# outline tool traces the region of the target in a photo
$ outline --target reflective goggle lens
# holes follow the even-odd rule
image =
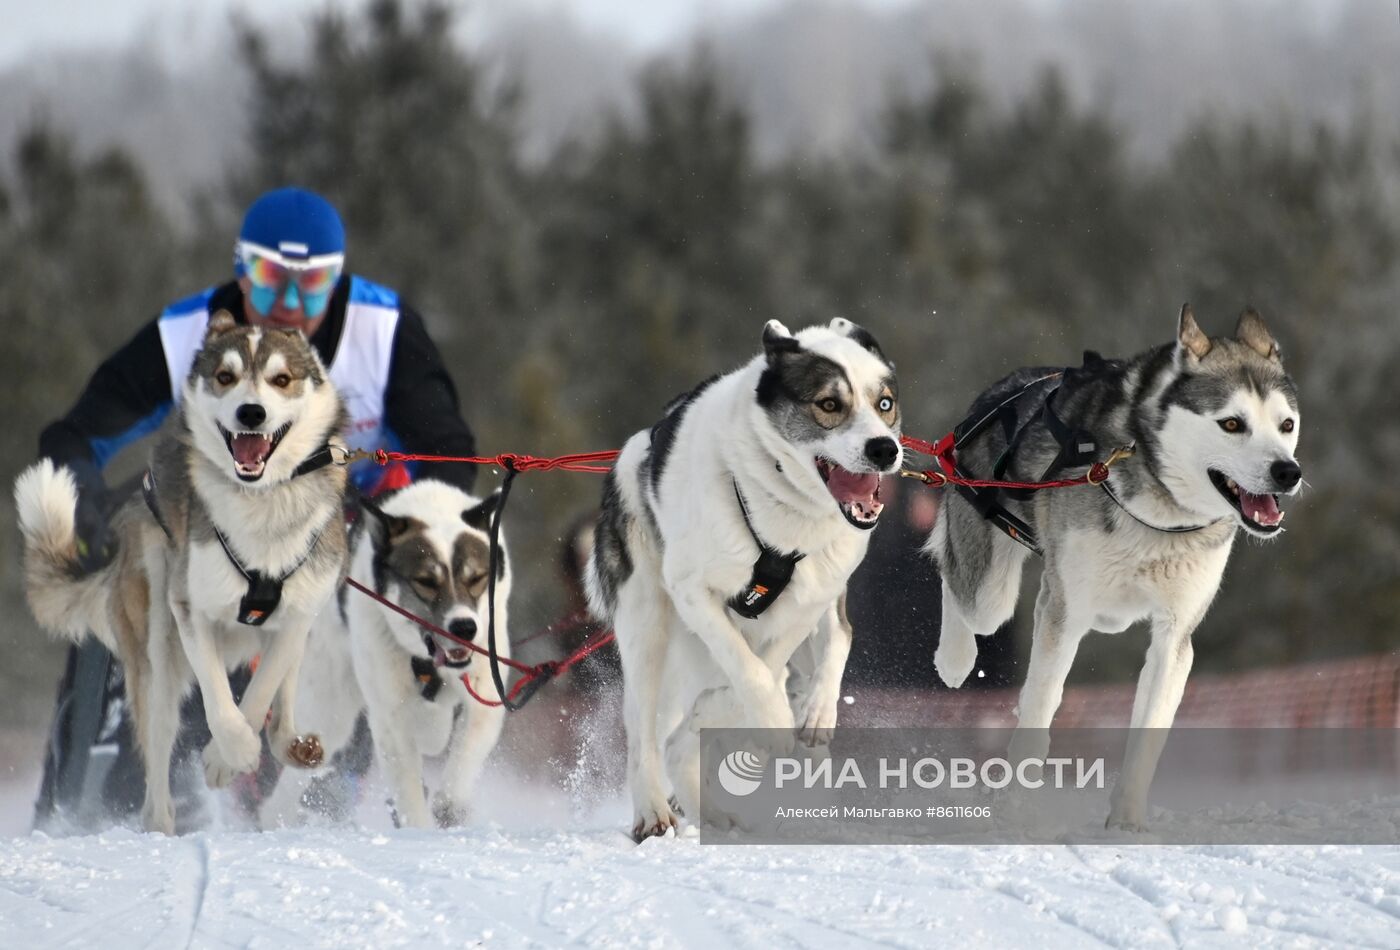
[[[317,297],[329,295],[339,278],[342,268],[340,264],[328,264],[305,268],[288,267],[267,257],[249,251],[244,253],[245,272],[255,287],[280,292],[285,289],[289,282],[294,283],[302,297]]]

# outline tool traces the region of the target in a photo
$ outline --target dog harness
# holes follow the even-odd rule
[[[262,626],[273,613],[280,603],[283,585],[310,557],[325,530],[324,525],[316,531],[301,558],[286,571],[275,577],[247,567],[241,563],[224,534],[211,523],[214,533],[230,562],[248,583],[248,590],[241,599],[236,620],[243,625]]]
[[[444,680],[440,676],[432,659],[414,655],[411,658],[411,670],[414,678],[421,683],[420,696],[427,701],[432,702],[444,684]]]
[[[1065,368],[1031,381],[981,417],[968,417],[954,429],[954,447],[959,447],[979,435],[994,422],[1000,421],[1008,442],[994,464],[992,477],[998,481],[1004,479],[1024,438],[1033,425],[1041,424],[1057,443],[1059,451],[1038,479],[1045,482],[1061,469],[1095,464],[1098,447],[1095,435],[1065,422],[1054,408],[1055,399],[1063,388],[1080,385],[1106,372],[1111,364],[1095,351],[1085,351],[1082,366]],[[1022,500],[1033,494],[1034,489],[979,489],[960,485],[955,488],[981,515],[1009,537],[1038,555],[1043,555],[1043,550],[1031,526],[1010,512],[1000,501],[1003,493],[1007,498]],[[1106,481],[1097,483],[1115,505],[1135,521],[1151,529],[1167,533],[1182,533],[1198,531],[1217,523],[1219,519],[1203,524],[1176,526],[1157,525],[1134,514]],[[1017,405],[1035,386],[1055,380],[1046,394],[1041,410],[1017,425]]]
[[[236,619],[241,624],[260,627],[270,618],[280,603],[283,585],[310,557],[325,530],[325,525],[316,531],[301,558],[286,571],[275,577],[247,567],[238,559],[225,535],[210,521],[213,531],[230,562],[248,583],[248,590],[241,599]],[[173,534],[161,511],[156,490],[156,480],[152,469],[146,469],[141,478],[142,495],[148,508],[167,538],[173,541]],[[329,444],[312,455],[294,470],[292,478],[316,470],[334,461]]]
[[[750,580],[744,589],[727,602],[729,608],[742,617],[752,619],[759,617],[773,604],[789,584],[798,562],[805,558],[804,554],[793,552],[784,553],[767,545],[759,536],[753,526],[746,503],[736,481],[734,481],[735,494],[746,527],[759,549],[759,556],[755,562]]]

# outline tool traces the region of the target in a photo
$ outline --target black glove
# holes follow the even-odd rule
[[[110,527],[110,501],[109,494],[95,465],[87,462],[70,465],[78,481],[78,499],[75,514],[75,532],[79,567],[86,573],[93,573],[105,567],[112,561],[117,549],[116,538]]]

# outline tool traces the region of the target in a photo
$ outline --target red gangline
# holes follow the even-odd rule
[[[593,652],[615,639],[615,634],[610,631],[605,634],[591,638],[563,660],[545,662],[530,666],[506,657],[497,656],[499,662],[521,673],[522,677],[508,690],[507,699],[513,701],[527,683],[542,676],[552,678],[564,672],[581,661]],[[425,619],[418,616],[347,576],[346,584],[426,629],[473,651],[488,656],[490,652],[473,642],[457,636]],[[503,705],[500,701],[487,699],[476,693],[469,682],[466,673],[460,677],[469,694],[481,704],[493,707]],[[552,632],[552,628],[526,639],[532,639],[544,633]]]
[[[1084,475],[1066,479],[1031,482],[968,478],[957,473],[955,455],[955,433],[949,433],[935,444],[910,436],[903,436],[900,441],[907,449],[935,458],[942,470],[923,470],[922,473],[928,483],[938,487],[944,484],[953,484],[971,488],[1036,490],[1077,486],[1088,484],[1101,484],[1109,477],[1109,465],[1104,462],[1095,462]]]

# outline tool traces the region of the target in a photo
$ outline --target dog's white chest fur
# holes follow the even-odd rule
[[[1096,531],[1071,531],[1064,536],[1056,560],[1072,609],[1082,611],[1089,626],[1103,633],[1121,632],[1133,623],[1150,616],[1167,616],[1184,610],[1193,613],[1204,608],[1218,590],[1232,546],[1234,528],[1228,525],[1203,529],[1210,534],[1167,534],[1128,524],[1109,534]]]

